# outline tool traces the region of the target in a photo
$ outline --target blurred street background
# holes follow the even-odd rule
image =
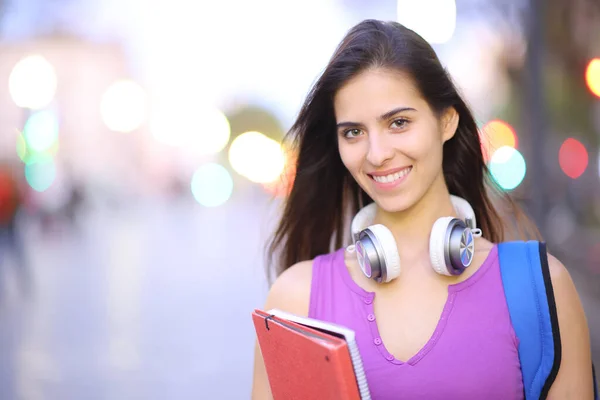
[[[252,0],[0,0],[0,399],[249,399],[252,375],[254,332],[250,312],[263,306],[268,287],[264,270],[264,248],[294,176],[294,154],[280,143],[312,85],[347,30],[365,18],[397,20],[423,35],[433,46],[472,107],[480,126],[486,160],[498,184],[513,196],[538,225],[550,251],[567,266],[581,295],[590,325],[595,364],[600,367],[600,3],[596,0]]]

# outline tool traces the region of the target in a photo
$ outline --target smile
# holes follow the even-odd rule
[[[380,184],[385,184],[383,185],[388,186],[391,184],[399,183],[405,176],[409,174],[412,169],[412,166],[409,166],[398,171],[384,175],[377,175],[369,174],[370,177],[376,182]]]

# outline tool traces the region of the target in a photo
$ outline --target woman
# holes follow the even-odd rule
[[[270,249],[281,256],[276,264],[276,279],[267,297],[265,309],[278,308],[293,313],[343,324],[355,330],[373,399],[417,398],[438,399],[523,399],[523,388],[515,334],[511,325],[500,278],[497,245],[505,239],[504,226],[486,191],[487,173],[475,120],[427,41],[400,24],[366,20],[354,27],[345,37],[306,100],[291,131],[299,149],[296,178]],[[592,395],[590,343],[585,315],[568,272],[558,260],[549,255],[549,266],[555,295],[562,346],[561,367],[548,395],[552,398],[590,399]],[[462,217],[451,195],[459,196],[471,206],[482,235],[475,238],[475,251],[461,272],[435,271],[436,258],[430,254],[439,218]],[[373,202],[372,216],[361,225],[381,224],[389,230],[389,245],[396,245],[400,268],[394,279],[369,279],[369,262],[343,247],[350,233],[349,221],[366,205]],[[261,354],[256,348],[253,399],[265,399],[271,397]]]

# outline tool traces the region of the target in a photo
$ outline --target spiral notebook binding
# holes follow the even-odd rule
[[[347,342],[357,381],[361,398],[363,400],[371,400],[370,392],[368,386],[367,381],[359,351],[355,340]]]

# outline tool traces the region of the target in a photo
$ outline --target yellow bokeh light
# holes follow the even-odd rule
[[[16,144],[16,151],[19,158],[24,162],[26,161],[27,153],[27,146],[26,141],[23,134],[19,132],[18,132]]]
[[[41,159],[52,158],[56,156],[59,150],[59,140],[55,140],[50,147],[47,148],[43,151],[36,151],[29,147],[25,137],[22,133],[17,131],[18,134],[16,140],[16,151],[18,156],[24,164],[28,165]]]
[[[276,197],[285,196],[289,195],[294,183],[296,172],[297,154],[293,152],[284,150],[284,154],[286,154],[284,169],[278,178],[271,182],[262,184],[266,191]]]
[[[138,84],[132,81],[126,80],[121,80],[112,84],[105,92],[101,101],[100,110],[103,121],[108,128],[113,131],[126,133],[131,132],[139,128],[145,120],[146,114],[146,95],[144,89]]]
[[[281,145],[276,141],[267,137],[261,133],[252,131],[241,134],[233,140],[229,149],[229,160],[234,170],[241,175],[256,183],[269,183],[278,179],[284,170],[285,162],[285,155]]]
[[[492,120],[483,126],[481,137],[484,154],[486,161],[490,159],[496,150],[502,147],[506,146],[514,148],[517,148],[518,140],[514,129],[506,122],[499,120]]]
[[[193,151],[200,155],[207,155],[217,153],[224,149],[229,141],[231,129],[229,122],[225,115],[219,110],[212,108],[203,108],[194,116],[194,120],[197,121],[198,130],[197,134],[190,135],[189,141]]]
[[[397,0],[397,21],[417,33],[427,41],[432,44],[442,44],[448,42],[452,37],[454,33],[456,24],[456,4],[455,0]]]
[[[41,55],[30,55],[20,60],[14,67],[9,77],[9,91],[13,100],[17,106],[24,108],[35,109],[40,109],[45,107],[51,102],[55,95],[57,87],[57,77],[53,66]]]
[[[590,61],[587,67],[585,77],[588,87],[593,94],[600,97],[600,58],[595,58]]]

